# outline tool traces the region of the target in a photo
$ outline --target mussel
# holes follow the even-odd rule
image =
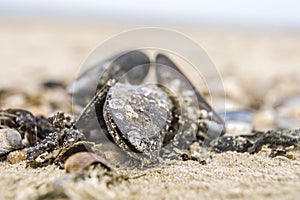
[[[86,99],[90,99],[76,121],[75,126],[84,133],[87,139],[106,146],[107,142],[115,145],[117,149],[127,152],[128,156],[136,159],[143,158],[163,157],[171,158],[177,155],[177,149],[187,149],[192,142],[198,140],[206,140],[210,141],[214,138],[221,135],[225,132],[224,122],[211,107],[192,83],[189,79],[175,63],[165,55],[160,53],[156,55],[155,61],[151,61],[147,53],[139,50],[133,50],[115,56],[110,60],[106,60],[104,67],[102,63],[84,72],[76,81],[73,85],[78,85],[78,89],[73,88],[73,93],[74,101],[83,103]],[[95,79],[96,75],[98,78],[97,85],[89,85],[86,81],[88,78]],[[94,93],[87,94],[83,88],[87,90],[94,90]],[[87,73],[92,71],[97,71],[97,73]]]

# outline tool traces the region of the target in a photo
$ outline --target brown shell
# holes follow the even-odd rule
[[[110,170],[112,169],[109,163],[106,159],[99,155],[94,153],[86,152],[79,152],[69,157],[66,161],[64,167],[66,172],[69,173],[77,173],[85,169],[94,164],[100,163],[102,166],[108,170]]]
[[[55,164],[61,164],[61,166],[63,165],[68,158],[74,154],[78,153],[79,152],[88,152],[86,151],[92,152],[92,147],[94,144],[94,143],[83,141],[79,141],[68,147],[61,150],[57,156],[54,161]]]

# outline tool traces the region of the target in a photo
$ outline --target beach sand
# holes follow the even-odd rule
[[[108,188],[101,182],[90,179],[71,185],[66,189],[66,193],[73,199],[80,199],[86,197],[93,199],[235,199],[298,199],[300,184],[300,153],[299,148],[289,152],[289,158],[284,156],[269,158],[270,150],[265,148],[260,152],[253,155],[246,153],[227,152],[218,154],[211,152],[202,153],[205,166],[196,161],[175,161],[168,164],[141,171],[125,171],[121,172],[132,176],[143,174],[142,176],[118,183]],[[123,31],[133,28],[133,26],[110,26],[98,24],[55,23],[3,21],[0,24],[0,54],[1,58],[0,89],[4,88],[31,93],[35,93],[41,82],[48,80],[63,81],[69,84],[77,75],[81,64],[91,51],[99,44],[110,37]],[[224,80],[230,77],[255,95],[259,95],[281,80],[297,88],[299,82],[292,82],[300,76],[300,56],[300,33],[279,31],[245,30],[232,30],[212,28],[193,29],[189,28],[175,28],[179,31],[189,36],[203,47],[212,59]],[[35,199],[66,174],[55,165],[42,168],[34,169],[27,167],[24,162],[13,164],[3,161],[0,165],[0,199]],[[35,108],[34,113],[50,114],[53,110],[43,109],[39,110]],[[7,107],[14,107],[20,104],[17,100],[5,103]],[[242,92],[243,96],[236,99],[247,99],[252,93]],[[281,99],[280,92],[273,91],[276,99]],[[70,111],[69,106],[62,111]],[[285,91],[284,86],[279,86]],[[229,93],[231,88],[226,88]],[[296,91],[291,89],[291,93]]]

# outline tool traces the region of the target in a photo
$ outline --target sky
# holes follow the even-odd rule
[[[88,20],[112,22],[149,24],[150,23],[162,24],[189,25],[193,26],[204,25],[223,25],[227,26],[258,27],[267,27],[300,29],[300,1],[294,0],[228,0],[224,1],[218,0],[201,1],[193,0],[135,0],[0,0],[0,17],[5,18],[48,18],[70,20]]]

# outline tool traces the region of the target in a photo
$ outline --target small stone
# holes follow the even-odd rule
[[[272,108],[264,108],[255,113],[253,121],[254,125],[257,130],[268,131],[266,130],[275,129],[276,127],[275,123],[276,124],[275,120],[276,114],[275,110]]]
[[[284,128],[289,128],[293,127],[298,128],[300,127],[300,95],[296,95],[298,96],[294,96],[287,98],[284,99],[275,106],[276,115],[275,116],[275,120],[277,128],[281,129]]]
[[[27,156],[27,151],[25,150],[16,150],[18,151],[14,151],[8,154],[7,159],[7,161],[11,164],[15,164],[20,162],[26,160]]]
[[[13,129],[8,129],[9,128],[5,129],[0,129],[0,155],[2,155],[14,150],[18,149],[22,147],[22,140],[21,136],[19,132]]]
[[[243,135],[249,135],[251,134],[253,129],[254,129],[253,124],[253,119],[254,113],[250,111],[242,110],[238,110],[236,111],[231,111],[225,112],[220,115],[223,119],[225,123],[226,127],[226,135],[234,136]]]

